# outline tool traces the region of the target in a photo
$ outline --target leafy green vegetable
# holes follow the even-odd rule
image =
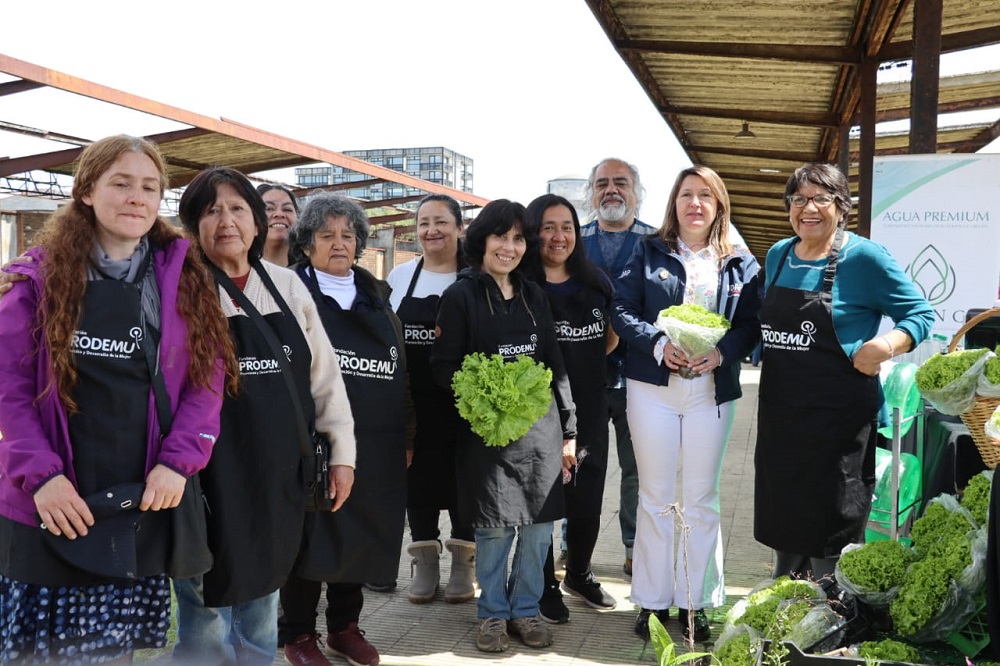
[[[923,516],[915,521],[911,531],[911,536],[914,548],[921,557],[930,556],[935,556],[941,553],[953,539],[960,538],[967,540],[966,536],[970,530],[974,529],[965,515],[956,511],[951,511],[940,502],[933,502],[926,509]]]
[[[897,598],[890,605],[890,612],[895,630],[901,637],[911,636],[919,632],[940,610],[947,597],[952,576],[938,564],[937,558],[930,558],[913,563]]]
[[[889,661],[906,662],[915,664],[920,663],[922,657],[918,650],[911,646],[901,642],[890,639],[886,639],[879,641],[867,641],[862,643],[859,648],[859,657]]]
[[[907,568],[915,558],[914,554],[899,542],[891,540],[880,540],[868,543],[861,547],[844,553],[839,560],[839,566],[842,572],[852,584],[860,588],[865,588],[878,592],[885,592],[903,583]]]
[[[984,349],[972,349],[974,350],[958,351],[943,355],[936,354],[922,364],[916,374],[916,382],[919,390],[933,390],[943,388],[960,377],[974,365],[978,359],[990,350]]]
[[[472,431],[481,437],[488,446],[504,446],[526,434],[533,424],[547,412],[552,399],[551,385],[552,371],[527,356],[519,355],[514,362],[505,362],[503,355],[495,354],[488,357],[480,352],[465,356],[461,369],[454,374],[452,382],[459,414],[470,423]]]
[[[961,499],[961,505],[971,513],[977,524],[981,526],[986,524],[987,518],[987,514],[990,498],[990,490],[991,484],[990,480],[984,473],[980,473],[972,478],[965,489]]]
[[[998,345],[994,352],[996,355],[987,361],[984,368],[984,374],[987,380],[992,384],[1000,384],[1000,345]]]
[[[756,656],[757,646],[752,642],[749,633],[743,633],[729,640],[715,652],[718,659],[724,666],[753,666],[756,662]]]
[[[748,598],[749,604],[756,604],[769,598],[774,597],[782,600],[795,598],[804,599],[817,599],[825,596],[814,585],[802,580],[792,579],[788,576],[781,576],[770,585],[751,594]]]
[[[659,313],[659,317],[670,317],[686,323],[709,328],[727,330],[731,328],[731,324],[726,317],[697,304],[683,304],[668,307]]]

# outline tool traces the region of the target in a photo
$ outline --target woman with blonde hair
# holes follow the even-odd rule
[[[212,281],[195,248],[157,214],[167,180],[165,162],[155,146],[144,139],[121,135],[98,140],[82,152],[70,202],[52,215],[27,261],[7,269],[23,276],[0,301],[0,563],[0,660],[33,663],[65,660],[100,662],[126,657],[136,649],[164,646],[170,619],[169,576],[202,574],[210,565],[201,502],[189,479],[206,465],[219,430],[219,415],[226,369],[235,390],[236,360]],[[130,531],[118,532],[120,516],[106,518],[96,509],[107,496],[115,500],[115,509],[139,509],[128,517]]]
[[[671,606],[676,605],[683,635],[703,642],[711,636],[705,609],[725,604],[719,498],[721,466],[735,411],[735,400],[742,395],[739,381],[740,361],[752,351],[760,338],[757,287],[758,263],[746,248],[729,242],[729,197],[721,178],[708,167],[694,166],[679,172],[672,189],[661,231],[640,241],[618,280],[612,307],[614,329],[628,345],[626,365],[629,425],[639,471],[639,506],[634,554],[631,600],[641,608],[634,631],[648,639],[648,617],[653,612],[665,623]],[[690,358],[654,325],[661,309],[680,304],[696,304],[725,316],[733,325],[714,349],[703,357]],[[687,526],[678,549],[674,542],[674,515],[663,510],[675,503],[679,468],[683,490],[679,509]]]

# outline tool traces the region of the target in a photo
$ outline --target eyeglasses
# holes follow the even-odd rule
[[[810,200],[818,207],[825,207],[835,202],[836,198],[832,195],[826,194],[822,194],[811,197],[796,194],[788,196],[787,200],[790,206],[797,208],[802,208],[806,206]]]

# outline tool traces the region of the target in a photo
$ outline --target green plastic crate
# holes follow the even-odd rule
[[[968,657],[973,657],[980,653],[990,642],[987,610],[985,597],[981,596],[978,600],[976,611],[964,627],[954,632],[948,636],[947,641],[964,655]]]

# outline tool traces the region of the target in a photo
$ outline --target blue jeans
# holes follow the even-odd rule
[[[212,664],[269,665],[275,660],[277,648],[277,591],[246,603],[231,607],[209,608],[204,605],[202,577],[187,579],[177,579],[173,581],[178,610],[178,642],[173,653],[173,661],[204,666]]]
[[[513,619],[536,616],[544,586],[543,568],[552,539],[553,522],[512,527],[480,528],[475,530],[476,552],[475,564],[477,577],[481,590],[478,605],[477,614],[480,619],[490,618]],[[517,530],[518,538],[509,576],[507,570],[508,556]]]

